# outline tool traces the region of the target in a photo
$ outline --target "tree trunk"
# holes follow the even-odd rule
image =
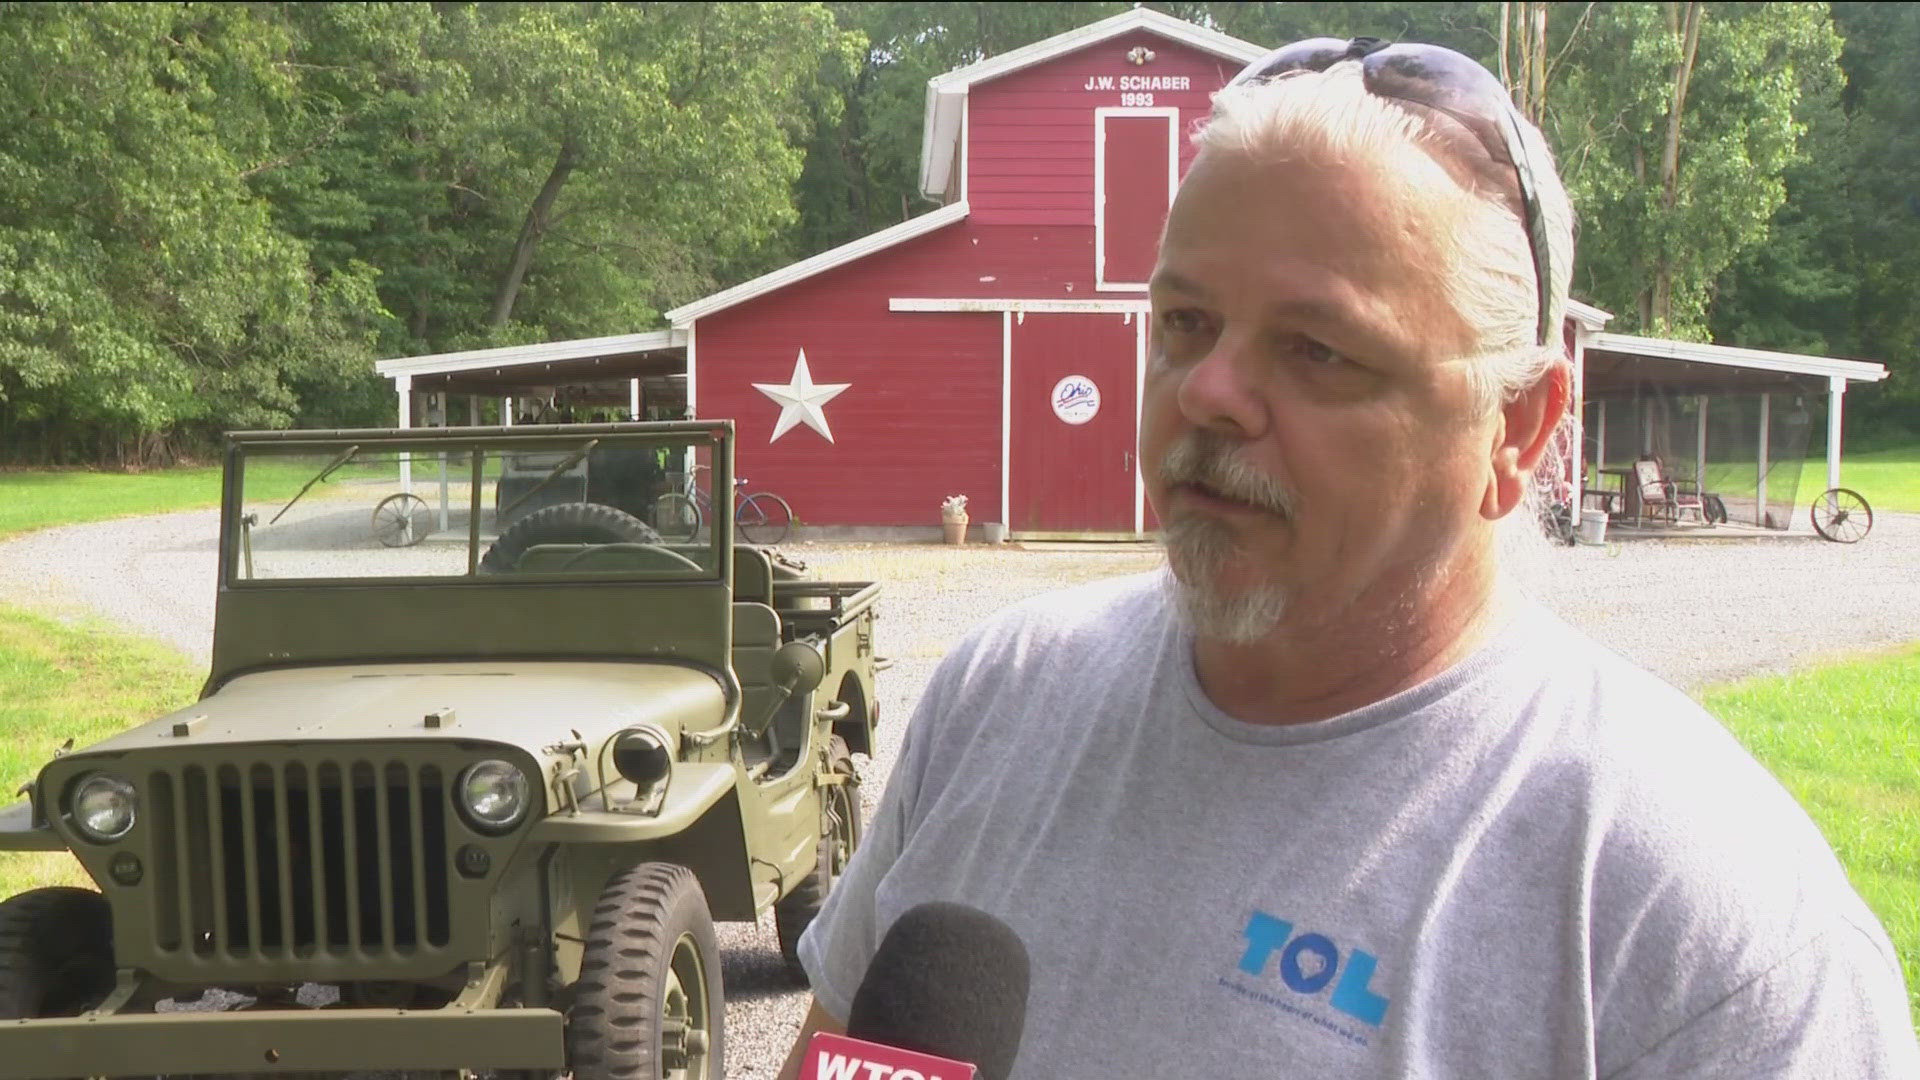
[[[1549,64],[1547,37],[1548,8],[1546,4],[1527,0],[1518,4],[1502,2],[1500,16],[1500,77],[1508,89],[1519,112],[1537,126],[1543,126]]]
[[[488,322],[489,329],[498,329],[509,321],[525,275],[530,266],[540,238],[550,224],[552,207],[566,181],[578,162],[577,147],[570,136],[564,140],[549,175],[529,209],[514,247],[510,262],[497,291]]]
[[[1664,211],[1673,211],[1677,201],[1682,125],[1685,102],[1697,52],[1704,5],[1697,1],[1684,4],[1668,3],[1666,7],[1668,30],[1680,38],[1681,54],[1674,67],[1673,89],[1660,165],[1661,205]],[[1658,252],[1651,283],[1642,305],[1645,324],[1642,329],[1664,331],[1671,321],[1673,273],[1663,228],[1660,232],[1662,246]]]

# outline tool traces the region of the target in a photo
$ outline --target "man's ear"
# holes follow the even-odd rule
[[[1500,415],[1490,453],[1490,467],[1481,512],[1488,520],[1496,520],[1511,512],[1523,499],[1530,476],[1552,444],[1556,432],[1566,414],[1570,400],[1571,368],[1566,362],[1557,362],[1534,384],[1500,407]]]

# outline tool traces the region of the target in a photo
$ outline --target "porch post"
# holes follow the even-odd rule
[[[636,376],[630,380],[630,420],[641,420],[641,380]]]
[[[1697,395],[1697,425],[1696,470],[1694,476],[1697,495],[1701,493],[1706,467],[1706,461],[1708,396],[1704,395]]]
[[[501,418],[503,427],[511,427],[514,423],[514,399],[510,396],[501,398]]]
[[[1604,398],[1596,402],[1597,411],[1596,430],[1596,447],[1594,465],[1596,470],[1606,467],[1606,433],[1607,403]],[[1596,471],[1596,485],[1600,482]]]
[[[470,426],[480,427],[481,417],[481,396],[477,394],[470,394],[469,399],[469,410]]]
[[[1767,526],[1766,504],[1767,498],[1768,449],[1770,434],[1770,394],[1762,393],[1760,397],[1760,411],[1759,416],[1756,494],[1756,525]]]
[[[1571,337],[1572,397],[1571,407],[1573,430],[1567,466],[1573,492],[1572,515],[1577,526],[1584,505],[1585,469],[1584,452],[1585,420],[1584,375],[1584,328],[1575,323]],[[1137,388],[1136,403],[1144,396]]]
[[[1844,394],[1847,387],[1847,380],[1841,376],[1829,376],[1829,391],[1828,425],[1826,455],[1827,473],[1827,486],[1829,490],[1840,486],[1840,472]]]
[[[444,450],[438,453],[440,501],[438,517],[439,531],[444,532],[449,529],[449,482],[448,453]],[[434,425],[444,430],[450,426],[450,413],[451,409],[450,394],[442,390],[436,396],[439,404],[438,413],[438,423]]]
[[[412,425],[412,380],[410,375],[395,375],[394,380],[398,401],[397,416],[399,428],[403,430],[410,429]],[[401,492],[411,492],[411,463],[410,454],[401,453],[399,463]]]

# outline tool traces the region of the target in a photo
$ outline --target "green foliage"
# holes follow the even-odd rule
[[[1785,172],[1803,157],[1803,100],[1832,92],[1839,44],[1823,4],[1706,4],[1697,52],[1678,119],[1680,138],[1675,191],[1668,198],[1661,177],[1683,51],[1671,4],[1604,4],[1566,43],[1565,74],[1548,88],[1548,125],[1580,216],[1581,234],[1575,291],[1619,316],[1616,328],[1699,339],[1704,337],[1713,283],[1742,253],[1767,238],[1775,214],[1786,200]],[[1656,311],[1654,289],[1662,279],[1671,285],[1670,311]]]
[[[290,423],[297,407],[285,377],[292,367],[319,373],[366,356],[369,323],[377,314],[370,266],[350,263],[316,276],[300,241],[279,231],[245,182],[245,172],[270,153],[297,89],[277,60],[286,44],[278,29],[237,6],[29,5],[0,7],[0,107],[13,121],[0,131],[0,420],[17,439],[21,425],[91,434],[148,432],[199,423],[273,427]]]
[[[223,428],[386,423],[391,395],[370,370],[373,358],[643,330],[667,307],[934,208],[917,188],[927,79],[1127,9],[1126,3],[589,3],[309,3],[122,5],[0,4],[0,110],[15,121],[0,131],[0,460],[164,462]],[[1920,168],[1920,7],[1883,4],[1706,4],[1683,107],[1672,185],[1661,177],[1688,4],[1547,4],[1545,119],[1582,221],[1575,293],[1618,314],[1614,327],[1883,359],[1897,378],[1849,400],[1855,429],[1881,441],[1920,436],[1920,389],[1906,376],[1920,351],[1920,203],[1912,193]],[[1360,34],[1447,44],[1498,69],[1503,5],[1489,2],[1249,4],[1171,0],[1152,7],[1260,43]]]
[[[0,134],[0,456],[141,463],[168,457],[166,436],[317,421],[381,422],[388,411],[370,371],[372,359],[492,343],[626,332],[653,324],[663,307],[695,297],[790,228],[796,218],[792,190],[819,102],[815,86],[853,68],[864,43],[817,4],[189,4],[179,5],[0,5],[0,111],[17,120]]]

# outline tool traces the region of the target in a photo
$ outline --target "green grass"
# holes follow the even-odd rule
[[[1841,485],[1861,493],[1875,509],[1897,512],[1920,513],[1920,445],[1881,451],[1842,455]],[[1825,486],[1824,465],[1819,465],[1812,482]],[[1810,480],[1803,473],[1803,482]]]
[[[31,778],[62,743],[71,737],[74,747],[84,747],[142,720],[150,719],[193,702],[204,673],[182,655],[156,643],[93,626],[77,626],[0,605],[0,782],[6,786],[0,802],[12,802],[14,792]],[[73,858],[65,853],[0,852],[0,897],[40,884],[91,884]]]
[[[1707,691],[1702,702],[1783,782],[1817,823],[1847,869],[1852,882],[1884,924],[1903,963],[1915,1024],[1920,1028],[1920,644],[1894,653],[1825,667],[1804,674],[1755,680]]]
[[[1920,446],[1868,452],[1843,454],[1839,485],[1860,493],[1876,511],[1920,513]],[[1709,463],[1706,488],[1724,496],[1752,496],[1755,488],[1753,463]],[[1797,515],[1804,516],[1805,509],[1828,486],[1824,457],[1814,456],[1800,461],[1796,486],[1792,486]],[[1777,463],[1769,475],[1769,490],[1776,497],[1795,481],[1790,463]]]
[[[0,471],[0,537],[47,527],[218,506],[222,471],[216,466],[163,470],[141,473],[113,473],[82,471]],[[246,474],[249,499],[291,498],[319,467],[305,462],[258,460],[250,460]],[[336,473],[334,479],[370,479],[395,475],[391,464],[353,465]],[[416,480],[426,476],[416,463]]]

